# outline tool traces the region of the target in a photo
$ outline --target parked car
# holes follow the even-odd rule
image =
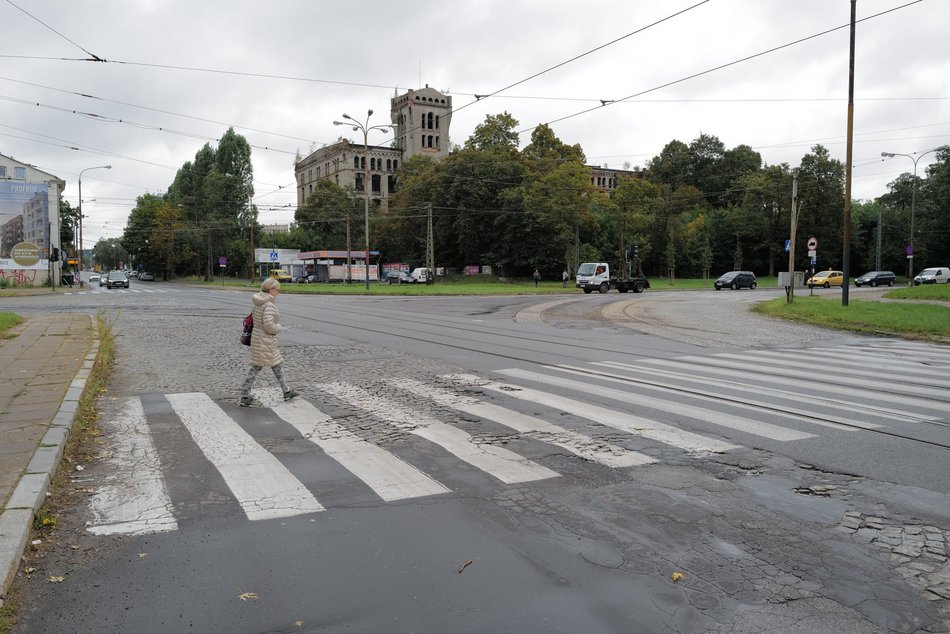
[[[826,270],[814,274],[806,283],[810,288],[816,286],[821,286],[825,288],[829,288],[832,286],[842,286],[844,278],[844,274],[842,271],[834,270]]]
[[[432,281],[433,279],[432,271],[424,267],[420,267],[413,270],[410,275],[416,283],[427,283]]]
[[[149,272],[143,271],[138,273],[137,279],[143,281],[154,281],[154,275]]]
[[[737,290],[744,287],[752,289],[755,289],[757,285],[756,278],[753,272],[749,271],[731,271],[721,276],[714,282],[714,286],[717,291],[727,287],[733,290]]]
[[[286,282],[292,282],[292,277],[286,270],[282,269],[274,269],[269,272],[269,276],[276,279],[281,283]]]
[[[863,285],[868,285],[874,287],[881,285],[893,286],[896,282],[896,275],[890,271],[870,271],[860,276],[855,279],[855,286],[860,287]]]
[[[100,281],[101,277],[100,273],[96,272],[91,272],[89,276],[89,283],[96,282]]]
[[[131,279],[135,279],[139,277],[139,272],[135,270],[130,270],[132,271],[126,271],[126,273],[127,277]]]
[[[402,271],[388,271],[385,277],[385,282],[390,285],[395,284],[413,284],[417,283],[417,280],[409,274]]]
[[[126,274],[122,271],[110,271],[106,279],[106,285],[107,289],[110,289],[118,287],[130,288],[130,281]]]
[[[296,276],[293,280],[294,283],[312,283],[315,281],[315,277],[312,273],[307,275]]]
[[[108,273],[104,273],[100,275],[99,282],[99,286],[105,286],[107,283],[108,277]]]
[[[927,284],[950,283],[950,268],[946,267],[932,267],[922,270],[913,280],[914,285]]]

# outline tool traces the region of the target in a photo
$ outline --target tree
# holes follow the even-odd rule
[[[346,249],[347,221],[349,220],[351,228],[351,244],[362,244],[362,240],[357,240],[352,230],[355,225],[360,225],[358,229],[360,237],[363,230],[362,223],[355,223],[354,218],[361,217],[363,209],[362,198],[355,195],[356,191],[343,189],[328,179],[324,178],[316,183],[313,193],[309,195],[304,205],[298,208],[294,217],[297,225],[309,238],[310,244],[321,246],[325,249]]]
[[[801,212],[799,218],[799,229],[805,235],[812,235],[819,239],[818,267],[840,267],[842,259],[843,216],[844,196],[844,165],[839,161],[831,158],[827,149],[820,145],[812,147],[812,152],[802,158],[799,173],[799,198],[801,205]]]
[[[484,122],[475,127],[472,135],[466,142],[464,147],[471,150],[512,152],[516,151],[519,143],[518,135],[515,129],[518,125],[518,121],[507,112],[497,115],[487,115]]]

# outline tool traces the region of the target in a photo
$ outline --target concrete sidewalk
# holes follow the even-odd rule
[[[67,438],[76,418],[80,398],[99,349],[99,341],[95,320],[86,314],[51,313],[26,316],[22,324],[6,332],[6,338],[0,339],[0,606],[16,573],[29,538],[35,512],[40,508],[61,459]]]

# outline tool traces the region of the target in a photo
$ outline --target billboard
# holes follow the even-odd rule
[[[10,258],[13,248],[20,243],[30,243],[35,245],[41,250],[43,259],[47,257],[50,244],[49,227],[50,229],[48,185],[44,183],[35,183],[20,181],[0,181],[0,258]]]

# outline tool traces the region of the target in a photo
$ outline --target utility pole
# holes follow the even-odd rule
[[[426,204],[428,209],[427,228],[426,266],[427,267],[426,280],[426,285],[434,283],[434,274],[435,270],[434,259],[434,246],[433,223],[433,206],[431,202]]]
[[[797,199],[798,181],[798,170],[793,171],[791,217],[789,254],[788,265],[789,285],[787,288],[787,303],[792,303],[794,298],[794,291],[795,253],[798,213],[799,208]]]
[[[256,262],[254,242],[254,228],[255,220],[253,212],[251,193],[248,193],[248,214],[249,226],[250,248],[250,259],[249,276],[252,281],[256,278]]]
[[[847,124],[846,175],[843,230],[843,261],[842,306],[847,307],[849,295],[850,253],[851,225],[851,195],[853,151],[854,81],[856,4],[857,0],[851,0],[850,32],[849,79],[849,94]]]

